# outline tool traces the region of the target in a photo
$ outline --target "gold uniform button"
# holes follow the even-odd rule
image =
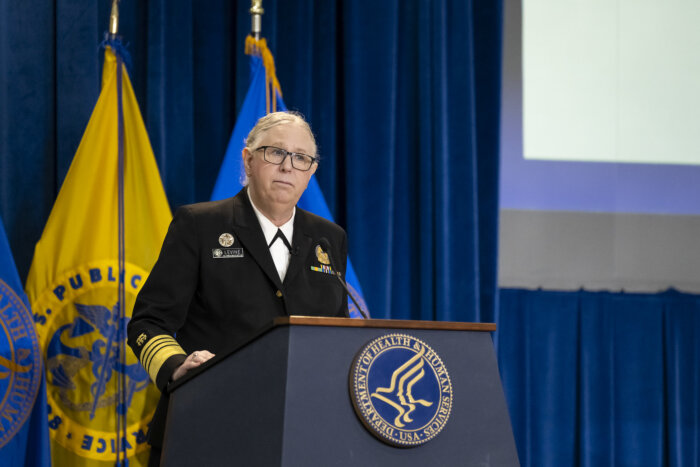
[[[279,290],[276,291],[276,296],[279,298],[281,298],[283,294],[281,294],[283,293]]]

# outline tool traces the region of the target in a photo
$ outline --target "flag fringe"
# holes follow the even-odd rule
[[[257,40],[253,36],[248,35],[245,42],[245,54],[260,57],[266,70],[266,113],[277,112],[277,94],[282,97],[281,87],[277,78],[276,73],[273,55],[270,51],[264,38]]]

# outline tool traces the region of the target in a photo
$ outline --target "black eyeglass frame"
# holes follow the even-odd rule
[[[252,152],[256,152],[263,149],[263,157],[266,162],[276,165],[282,165],[288,156],[289,157],[293,168],[297,170],[304,171],[308,171],[312,168],[314,163],[318,163],[319,158],[307,154],[287,151],[285,149],[274,146],[261,146],[256,149]],[[276,162],[266,159],[266,154],[268,147],[285,153],[285,155],[280,162]],[[300,168],[295,165],[294,160],[295,160],[294,156],[301,156],[310,158],[311,162],[307,168]]]

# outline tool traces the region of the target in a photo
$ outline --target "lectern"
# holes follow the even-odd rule
[[[233,465],[256,466],[519,466],[518,459],[490,333],[496,329],[494,324],[300,317],[294,316],[278,319],[254,338],[225,356],[218,355],[196,374],[172,388],[170,397],[161,465],[174,466],[220,466]],[[368,389],[363,372],[380,367],[372,358],[385,355],[391,344],[404,345],[405,358],[400,353],[394,366],[386,357],[389,367],[385,382]],[[431,375],[436,390],[443,395],[432,398],[421,393],[421,384],[428,390]],[[411,431],[422,410],[430,415],[424,427]],[[352,392],[359,387],[367,389],[365,399]],[[361,413],[363,404],[374,409]],[[432,364],[439,358],[443,369]],[[385,424],[378,416],[387,413]]]

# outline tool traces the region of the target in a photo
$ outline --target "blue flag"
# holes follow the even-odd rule
[[[32,315],[29,309],[28,300],[23,290],[10,249],[3,225],[0,219],[0,325],[0,398],[0,466],[49,466],[51,462],[49,439],[45,376],[42,367],[42,358]]]
[[[251,82],[233,131],[212,195],[211,200],[219,200],[234,196],[243,188],[242,183],[244,176],[241,154],[245,145],[245,139],[259,118],[267,114],[270,108],[271,94],[276,92],[278,85],[274,76],[274,64],[264,40],[256,41],[249,36],[246,42],[246,53],[250,53]],[[333,218],[315,176],[312,176],[307,187],[298,204],[299,207],[331,221]],[[364,300],[359,281],[348,257],[346,276],[345,279],[352,295],[365,312],[369,315],[369,311]],[[351,318],[360,318],[361,314],[349,299],[348,306]],[[276,110],[283,111],[287,110],[281,96],[276,94]]]

